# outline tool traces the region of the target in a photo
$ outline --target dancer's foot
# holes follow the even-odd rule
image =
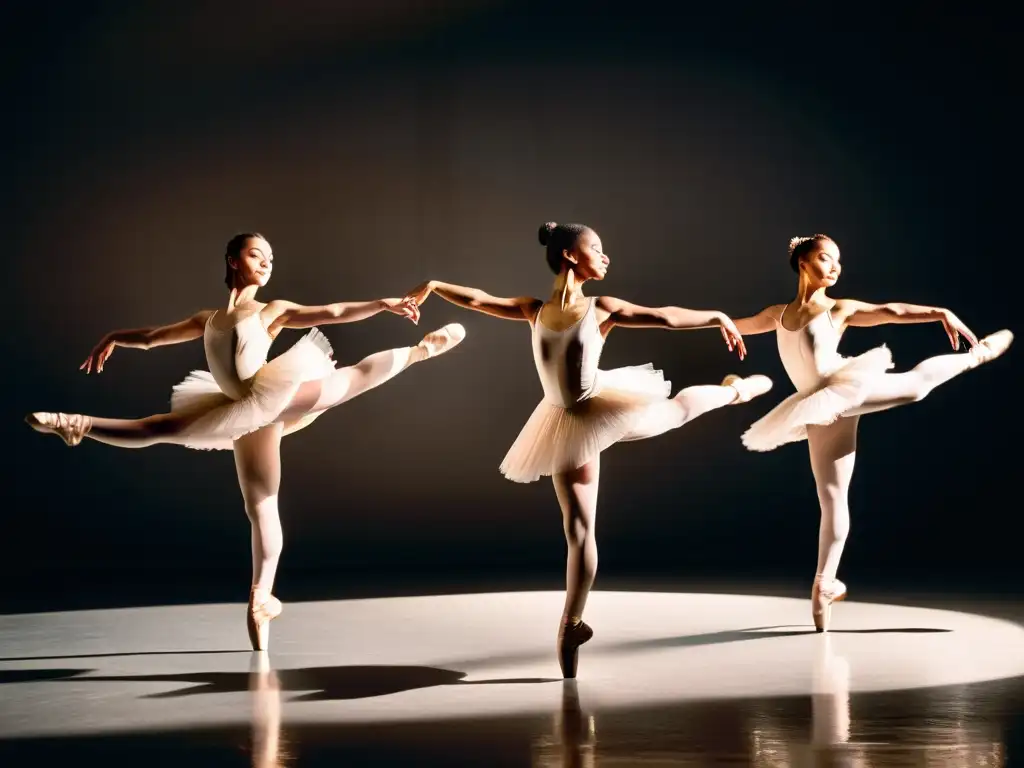
[[[564,618],[560,626],[557,642],[557,648],[560,667],[564,678],[576,678],[578,662],[578,648],[591,639],[594,633],[591,627],[578,618]]]
[[[414,347],[415,359],[420,361],[436,357],[452,349],[464,340],[467,332],[461,323],[451,323],[428,334]]]
[[[283,607],[280,601],[267,590],[259,589],[253,587],[251,591],[247,611],[247,628],[253,651],[264,651],[269,650],[269,624],[271,620],[278,617],[283,612]]]
[[[744,378],[734,374],[730,374],[723,379],[721,386],[731,386],[737,393],[737,397],[734,403],[745,403],[760,395],[767,393],[773,386],[772,380],[767,376],[756,374]]]
[[[812,589],[812,618],[817,632],[828,632],[831,614],[831,607],[834,602],[839,602],[845,599],[847,595],[847,588],[845,584],[837,579],[825,580],[822,575],[817,574]]]
[[[77,446],[90,430],[93,422],[90,417],[79,414],[51,413],[47,412],[36,412],[28,415],[25,420],[28,425],[38,432],[58,434],[68,446]]]
[[[982,339],[967,353],[974,357],[977,365],[992,361],[1006,352],[1015,337],[1011,331],[1005,329],[996,332]]]

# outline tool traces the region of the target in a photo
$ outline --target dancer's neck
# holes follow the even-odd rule
[[[797,294],[795,302],[800,308],[808,305],[827,304],[829,300],[825,293],[827,287],[819,285],[814,285],[802,272],[799,278]]]
[[[235,287],[232,288],[229,296],[228,305],[228,309],[234,309],[242,305],[255,301],[255,297],[259,287],[258,285],[248,285],[241,288]]]
[[[564,309],[575,304],[584,297],[582,289],[583,283],[571,268],[563,270],[555,279],[550,301]]]

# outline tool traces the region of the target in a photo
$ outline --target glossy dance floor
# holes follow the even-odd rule
[[[274,625],[270,654],[248,652],[243,605],[194,605],[0,616],[0,764],[99,759],[107,764],[282,765],[595,765],[694,766],[727,765],[973,766],[1012,765],[1024,723],[1024,628],[1012,621],[959,611],[850,601],[835,608],[832,632],[819,636],[810,625],[808,600],[723,594],[596,592],[586,614],[598,635],[581,651],[580,676],[573,684],[561,681],[554,654],[554,629],[563,596],[555,592],[522,592],[290,603]]]

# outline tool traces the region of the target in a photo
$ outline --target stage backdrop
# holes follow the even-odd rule
[[[73,585],[103,572],[120,581],[223,579],[245,592],[250,538],[229,452],[202,453],[171,446],[129,451],[89,442],[73,450],[22,425],[24,413],[42,408],[131,417],[164,411],[173,385],[204,363],[201,343],[149,351],[116,350],[100,377],[76,369],[107,330],[173,321],[224,302],[222,246],[236,231],[259,230],[275,248],[275,277],[261,297],[312,303],[396,296],[429,277],[476,286],[499,295],[547,295],[552,284],[535,231],[545,220],[582,221],[598,230],[613,262],[606,282],[588,288],[643,304],[719,308],[739,317],[795,294],[785,247],[790,236],[827,231],[842,248],[844,271],[835,295],[949,306],[980,335],[1014,324],[1019,260],[1011,210],[1010,68],[1005,20],[980,13],[887,13],[663,12],[649,4],[440,2],[373,3],[179,3],[161,10],[94,1],[57,14],[25,2],[5,9],[3,217],[8,331],[3,337],[4,574],[24,592],[49,579]],[[325,586],[397,573],[475,582],[540,575],[557,587],[565,548],[551,484],[513,485],[496,468],[542,394],[531,358],[528,326],[465,312],[434,297],[425,304],[420,328],[391,315],[325,329],[343,365],[379,349],[415,343],[425,331],[457,319],[469,330],[463,346],[326,415],[283,445],[284,582],[314,572]],[[740,364],[714,331],[617,330],[608,339],[603,367],[654,362],[677,388],[755,372],[772,376],[776,389],[752,404],[720,410],[660,439],[615,447],[603,457],[599,525],[603,578],[733,576],[811,582],[819,513],[804,443],[761,456],[742,449],[741,431],[791,391],[771,335],[748,338],[749,359]],[[1005,358],[948,384],[919,404],[862,420],[844,578],[922,579],[938,589],[974,581],[1002,590],[1023,584],[1008,517],[1017,501],[1019,348]],[[887,342],[901,371],[950,348],[938,324],[850,331],[841,348],[850,355]],[[293,330],[279,337],[273,355],[300,338]]]

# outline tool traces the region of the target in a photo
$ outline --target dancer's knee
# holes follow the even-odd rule
[[[570,515],[565,521],[563,527],[567,544],[572,547],[583,548],[587,542],[587,539],[592,536],[592,529],[585,517],[581,515]]]
[[[278,518],[277,494],[270,494],[255,489],[243,491],[243,497],[246,514],[252,522],[257,523]]]
[[[139,421],[144,436],[158,442],[165,438],[173,436],[179,433],[186,422],[178,413],[167,413],[148,417]]]
[[[848,534],[849,526],[849,518],[847,490],[839,486],[830,484],[818,488],[818,494],[822,517],[826,520],[828,529],[832,530],[832,535],[839,541],[844,540]]]
[[[933,378],[922,371],[914,371],[913,382],[907,398],[907,403],[919,402],[929,395],[938,383]]]

